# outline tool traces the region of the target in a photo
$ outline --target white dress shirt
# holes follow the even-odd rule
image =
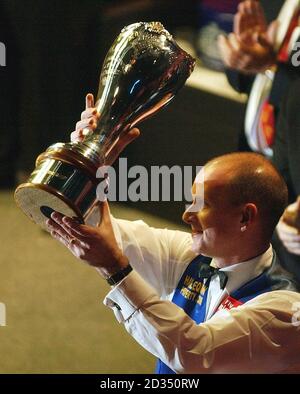
[[[178,231],[155,229],[150,227],[141,221],[132,222],[113,219],[114,232],[118,242],[134,269],[127,277],[110,291],[104,301],[106,305],[112,308],[118,321],[124,324],[127,331],[146,349],[161,360],[177,373],[278,372],[300,371],[300,319],[298,320],[297,307],[300,311],[300,293],[286,291],[275,291],[263,294],[235,309],[215,311],[224,297],[245,283],[262,273],[265,267],[271,264],[273,252],[271,246],[264,254],[246,262],[239,263],[222,269],[228,273],[228,281],[225,290],[220,290],[218,275],[213,277],[210,285],[209,302],[206,315],[207,321],[198,325],[179,307],[171,302],[175,288],[187,266],[195,256],[191,249],[192,240],[190,234]]]

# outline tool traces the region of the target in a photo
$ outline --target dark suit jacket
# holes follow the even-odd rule
[[[300,77],[295,82],[291,84],[289,89],[283,100],[279,117],[276,129],[276,136],[275,140],[273,162],[285,179],[288,185],[290,202],[295,202],[296,196],[300,195],[300,105]],[[300,284],[300,257],[290,253],[286,250],[284,246],[275,233],[273,243],[280,260],[285,268],[294,274]]]
[[[276,135],[274,147],[274,153],[273,162],[285,179],[289,188],[291,202],[295,201],[297,195],[300,195],[300,78],[299,78],[291,84],[283,100],[279,117],[276,129]]]
[[[275,107],[276,125],[276,130],[275,143],[273,147],[274,153],[273,162],[285,179],[289,190],[289,201],[294,202],[297,196],[300,195],[300,67],[295,67],[290,63],[286,64],[278,64],[278,66],[270,96],[270,103]],[[283,266],[289,271],[294,274],[300,284],[300,257],[288,252],[275,233],[273,240],[273,245]],[[249,93],[254,79],[255,78],[246,76],[233,70],[228,70],[227,73],[228,80],[235,89],[241,92]],[[273,20],[277,15],[283,0],[277,1],[277,10],[269,8],[271,1],[261,1],[266,13],[268,21]],[[240,146],[241,150],[248,150],[243,136],[240,140]],[[241,134],[244,136],[244,129]]]
[[[282,99],[287,92],[291,83],[297,79],[300,75],[300,68],[295,68],[289,63],[287,64],[279,63],[272,88],[269,101],[274,106],[276,119],[278,117],[280,110]],[[251,76],[245,75],[234,70],[228,69],[226,72],[228,80],[232,87],[239,92],[249,94],[254,80],[255,76]],[[270,5],[271,2],[262,0],[261,3],[264,9],[268,23],[275,19],[278,14],[281,7],[284,2],[283,0],[272,1],[272,8]]]

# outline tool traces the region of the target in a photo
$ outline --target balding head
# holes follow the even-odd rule
[[[266,236],[271,236],[287,204],[288,193],[286,184],[281,176],[270,162],[261,155],[253,153],[232,153],[215,158],[207,163],[205,167],[205,172],[213,172],[216,177],[218,174],[223,177],[228,193],[229,199],[233,205],[237,205],[249,203],[255,204],[258,210],[258,217],[262,224],[262,228]]]

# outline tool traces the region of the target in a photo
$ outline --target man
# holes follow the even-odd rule
[[[94,267],[113,286],[104,303],[114,310],[117,319],[142,346],[160,359],[157,369],[159,373],[274,372],[300,370],[300,331],[295,308],[299,306],[300,298],[291,280],[284,274],[270,245],[270,238],[286,204],[287,190],[284,181],[271,164],[261,156],[251,153],[237,153],[219,157],[209,162],[197,177],[192,189],[194,202],[185,212],[182,219],[191,226],[192,238],[189,233],[151,228],[141,221],[133,222],[115,219],[110,216],[108,202],[101,204],[102,221],[98,227],[83,225],[57,212],[53,212],[47,223],[53,237],[59,240],[76,256]],[[98,115],[93,106],[92,96],[87,96],[87,108],[71,138],[79,139],[86,127],[94,130]],[[121,139],[119,150],[128,142]]]

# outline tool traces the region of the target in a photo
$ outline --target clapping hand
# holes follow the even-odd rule
[[[298,196],[298,200],[294,203],[288,206],[285,211],[277,226],[277,233],[283,244],[288,251],[293,254],[300,255],[300,199]]]
[[[234,25],[233,32],[226,37],[222,35],[219,38],[218,43],[222,58],[227,67],[240,71],[247,74],[255,74],[264,71],[276,63],[276,56],[274,50],[274,44],[277,25],[276,21],[272,22],[268,28],[263,9],[257,0],[247,0],[239,3],[238,11],[234,18]]]

